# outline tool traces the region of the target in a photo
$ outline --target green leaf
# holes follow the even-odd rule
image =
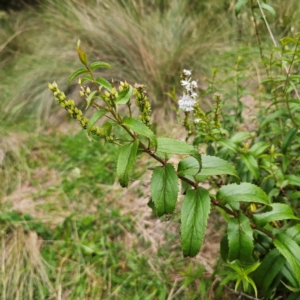
[[[249,149],[249,153],[250,153],[254,156],[256,157],[264,153],[269,147],[269,145],[265,142],[260,142],[253,144],[253,146]]]
[[[300,176],[294,175],[285,175],[284,178],[286,180],[288,180],[288,184],[298,186],[300,186]]]
[[[221,138],[223,139],[219,139],[221,140],[219,141],[222,146],[227,148],[235,153],[237,153],[238,149],[237,145],[230,140],[225,138]]]
[[[283,139],[282,146],[282,152],[285,154],[288,148],[294,140],[297,134],[298,130],[297,128],[293,128],[289,130],[285,135]]]
[[[248,0],[238,0],[235,6],[235,15],[238,16],[240,12],[240,11],[248,2]]]
[[[88,73],[87,69],[83,68],[81,68],[77,69],[74,73],[71,74],[68,80],[68,84],[70,84],[73,79],[78,76],[85,73]]]
[[[294,241],[287,235],[283,233],[279,234],[278,233],[273,241],[273,242],[276,247],[279,251],[287,260],[291,266],[295,275],[297,279],[298,284],[300,284],[300,248],[298,244]]]
[[[218,191],[216,197],[223,204],[227,203],[229,204],[232,202],[248,202],[261,203],[267,205],[269,205],[269,201],[268,197],[264,191],[262,189],[255,185],[250,183],[242,183],[240,184],[232,184],[221,187]]]
[[[186,195],[183,201],[181,217],[181,240],[183,252],[184,256],[189,256],[193,257],[197,255],[203,243],[204,237],[206,231],[207,221],[210,210],[210,199],[208,191],[201,187],[196,190],[188,190]]]
[[[98,78],[97,77],[96,82],[105,88],[109,91],[111,92],[112,88],[111,84],[105,79],[103,78]]]
[[[226,174],[235,176],[238,178],[237,172],[231,164],[224,160],[218,157],[202,155],[202,169],[198,176],[209,176]],[[197,160],[193,157],[187,157],[180,161],[178,165],[178,171],[180,175],[197,175],[199,168],[199,164]]]
[[[134,164],[136,156],[139,143],[140,142],[136,139],[134,142],[126,144],[122,147],[118,158],[117,169],[117,174],[119,178],[120,185],[123,187],[127,187],[128,185],[128,179],[129,181],[128,172],[130,171]]]
[[[263,226],[266,224],[273,221],[290,219],[294,219],[299,220],[294,214],[294,213],[292,209],[289,205],[280,203],[274,203],[269,206],[273,209],[271,211],[259,214],[255,214],[254,217],[255,223],[256,221],[259,226]]]
[[[249,153],[243,153],[242,155],[241,153],[241,158],[248,168],[251,173],[255,179],[258,179],[260,175],[258,164],[256,159]]]
[[[262,8],[270,13],[275,17],[276,17],[276,13],[275,9],[271,6],[267,4],[262,2],[261,5]]]
[[[291,286],[296,288],[300,286],[294,273],[292,269],[290,264],[289,264],[287,260],[286,261],[283,267],[282,266],[281,274],[286,278],[288,282]]]
[[[201,156],[197,150],[192,146],[184,142],[168,138],[158,138],[157,143],[158,141],[158,144],[157,151],[162,152],[174,154],[188,154],[192,156],[197,159],[198,163],[198,173],[201,169],[202,164],[201,157]]]
[[[121,104],[126,104],[130,99],[132,95],[133,90],[131,85],[128,85],[130,86],[126,89],[118,93],[118,97],[117,98],[116,103]]]
[[[286,111],[282,109],[283,110],[277,110],[273,113],[267,117],[263,119],[265,120],[259,125],[259,129],[262,130],[264,126],[265,126],[282,115],[286,113]]]
[[[247,132],[240,132],[236,134],[230,138],[231,141],[235,143],[241,142],[242,141],[246,139],[252,138],[252,137],[251,133]]]
[[[86,76],[81,78],[81,84],[82,84],[86,81],[91,81],[92,83],[93,80],[91,75],[86,75]]]
[[[141,135],[145,136],[151,140],[152,140],[155,146],[156,149],[157,147],[157,142],[158,144],[156,137],[152,131],[142,122],[133,118],[129,118],[129,117],[124,119],[123,124],[124,125],[133,131]]]
[[[104,62],[98,61],[99,62],[95,62],[90,65],[90,69],[93,70],[95,70],[97,68],[107,68],[111,69],[111,66],[108,64]]]
[[[298,224],[294,226],[289,228],[290,229],[287,229],[286,233],[298,244],[300,244],[300,224]]]
[[[273,249],[265,256],[257,270],[255,271],[254,276],[255,282],[257,282],[258,286],[262,288],[262,293],[266,293],[272,282],[277,275],[281,270],[286,260],[280,253],[277,249]]]
[[[87,125],[87,132],[89,133],[93,125],[103,116],[104,116],[107,111],[105,109],[101,109],[99,110],[94,113],[92,117],[89,121]]]
[[[152,175],[150,188],[151,192],[152,200],[154,201],[157,213],[159,217],[165,214],[172,214],[175,208],[177,200],[178,194],[178,180],[176,172],[172,164],[166,164],[165,166],[161,166],[155,167]]]
[[[228,260],[231,261],[238,259],[241,261],[247,261],[251,255],[253,250],[253,234],[249,219],[245,215],[241,214],[236,218],[230,218],[228,224],[228,229],[227,233],[228,237],[229,251]]]
[[[94,96],[97,92],[98,91],[94,91],[92,92],[91,92],[86,100],[87,104],[86,109],[90,106],[91,103],[94,98]]]
[[[227,262],[228,258],[229,250],[228,242],[228,238],[227,233],[222,239],[220,243],[220,253],[221,257],[224,262]]]

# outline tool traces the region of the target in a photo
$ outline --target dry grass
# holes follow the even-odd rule
[[[47,289],[51,292],[53,297],[49,297],[48,299],[54,299],[55,292],[47,273],[48,264],[41,258],[40,249],[43,242],[38,237],[36,233],[31,231],[26,231],[21,227],[14,228],[11,228],[9,233],[1,236],[1,248],[0,252],[1,264],[1,277],[0,281],[1,287],[1,299],[5,300],[16,299],[14,300],[35,299],[38,293],[42,299],[45,299],[44,290]]]
[[[49,118],[53,103],[47,89],[47,82],[55,80],[65,89],[68,75],[80,66],[75,49],[77,39],[81,38],[83,47],[93,60],[105,60],[113,66],[113,71],[102,75],[115,80],[125,79],[132,84],[136,82],[146,84],[152,103],[163,107],[169,102],[163,92],[170,92],[174,86],[178,86],[180,71],[184,68],[193,68],[200,75],[207,67],[202,60],[207,53],[224,46],[225,38],[225,27],[230,34],[227,20],[221,16],[216,16],[213,11],[208,8],[199,15],[194,15],[188,11],[187,1],[172,0],[163,14],[156,8],[152,7],[150,11],[139,5],[125,7],[117,0],[97,2],[68,1],[46,0],[38,12],[28,11],[27,20],[23,23],[31,30],[23,34],[24,25],[13,24],[14,28],[3,30],[3,51],[11,52],[12,43],[7,43],[8,39],[20,32],[19,36],[20,40],[16,40],[17,53],[24,53],[19,58],[17,64],[11,64],[8,71],[10,86],[15,89],[7,89],[7,100],[4,109],[10,119],[33,115],[42,118]],[[22,49],[22,38],[26,38],[26,49]],[[212,26],[212,22],[216,22],[217,26]],[[6,23],[11,24],[12,19]],[[3,78],[7,84],[7,79]]]

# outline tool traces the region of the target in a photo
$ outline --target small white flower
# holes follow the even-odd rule
[[[196,96],[198,96],[196,92],[192,92],[191,95],[191,97],[194,99],[198,97]]]
[[[180,109],[184,111],[192,111],[194,110],[194,106],[196,103],[197,102],[188,95],[184,95],[179,99],[178,104]]]
[[[195,124],[196,122],[196,124],[200,122],[202,120],[198,118],[197,117],[194,121]]]
[[[190,83],[186,85],[185,88],[187,92],[191,92],[192,91],[192,87]]]
[[[191,76],[192,72],[193,71],[184,69],[183,72],[184,75],[187,76]]]
[[[190,79],[186,80],[181,80],[181,85],[184,86],[190,85]]]
[[[191,85],[193,88],[197,88],[198,86],[196,81],[192,81],[191,84]]]

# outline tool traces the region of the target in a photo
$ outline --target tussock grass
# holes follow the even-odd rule
[[[25,44],[30,48],[17,62],[10,67],[10,86],[15,88],[7,91],[5,111],[10,118],[23,118],[32,115],[48,119],[53,102],[47,90],[46,83],[55,79],[66,89],[66,79],[73,70],[80,66],[74,47],[78,38],[82,39],[82,45],[91,56],[91,60],[103,60],[112,64],[113,71],[106,74],[109,78],[127,80],[132,83],[138,82],[146,84],[152,101],[161,107],[168,102],[164,92],[171,91],[174,86],[178,85],[180,71],[191,66],[199,71],[204,71],[202,58],[209,50],[222,44],[225,40],[224,31],[225,27],[230,32],[226,19],[214,15],[213,11],[207,8],[200,15],[192,14],[188,9],[188,1],[173,0],[164,12],[154,7],[150,10],[139,4],[123,5],[117,0],[88,2],[76,1],[45,1],[37,12],[29,11],[31,27],[37,29],[32,31]],[[7,35],[15,33],[8,31]],[[215,25],[211,24],[214,18]]]
[[[202,78],[209,73],[210,68],[222,64],[220,57],[225,49],[234,53],[240,49],[238,43],[246,43],[248,47],[255,43],[255,32],[251,18],[251,11],[246,8],[237,20],[234,15],[234,1],[225,1],[221,6],[219,0],[196,3],[190,0],[142,1],[123,1],[119,0],[89,1],[69,0],[65,1],[51,0],[43,0],[37,10],[29,9],[9,15],[1,12],[0,21],[0,64],[4,71],[0,73],[0,87],[4,92],[3,100],[1,104],[2,116],[7,119],[22,119],[32,117],[40,119],[49,119],[53,106],[53,100],[47,90],[47,83],[56,80],[64,90],[68,89],[66,82],[69,74],[80,66],[75,49],[76,40],[81,38],[83,46],[92,60],[104,60],[113,65],[113,71],[100,74],[115,80],[126,79],[132,84],[136,82],[146,84],[151,101],[157,106],[164,107],[170,103],[164,92],[169,92],[178,85],[180,71],[184,68],[191,68],[196,71],[194,78]],[[291,31],[292,23],[295,32],[299,23],[296,18],[299,8],[296,0],[287,2],[275,1],[271,4],[278,10],[279,19],[268,16],[272,27],[278,38]],[[258,20],[262,34],[267,33],[262,20]],[[235,65],[235,61],[226,60],[227,64]],[[67,91],[74,90],[72,85]],[[262,41],[269,40],[263,36]],[[61,114],[56,117],[61,120]]]
[[[26,231],[21,227],[11,227],[9,233],[1,236],[1,247],[0,251],[1,263],[1,274],[0,279],[1,299],[5,300],[14,299],[18,300],[27,299],[56,299],[50,295],[54,295],[54,291],[53,286],[49,278],[47,271],[49,267],[42,257],[40,251],[42,243],[35,231]]]

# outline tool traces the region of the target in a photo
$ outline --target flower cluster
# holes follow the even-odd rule
[[[214,121],[216,128],[220,128],[221,126],[220,120],[221,108],[221,104],[222,98],[221,94],[217,93],[215,93],[214,98]]]
[[[184,118],[182,123],[185,128],[187,132],[186,140],[188,140],[190,136],[195,135],[199,137],[203,136],[203,140],[214,140],[218,139],[222,136],[224,132],[220,122],[221,110],[221,105],[222,99],[221,95],[217,93],[213,96],[214,104],[214,110],[206,113],[202,110],[198,102],[196,101],[197,97],[196,89],[198,86],[197,81],[191,79],[192,71],[190,70],[183,70],[181,74],[181,85],[183,86],[184,90],[183,94],[180,98],[178,102],[179,109],[184,110]]]
[[[146,95],[146,91],[144,89],[144,85],[139,84],[135,84],[134,87],[133,92],[136,98],[136,104],[139,109],[141,113],[140,117],[139,115],[139,120],[140,120],[145,124],[148,126],[150,126],[150,119],[151,109],[151,105]]]
[[[195,90],[198,86],[196,81],[192,81],[191,78],[192,71],[190,70],[183,70],[181,77],[182,77],[181,84],[184,88],[185,90],[183,96],[179,98],[178,104],[180,109],[186,112],[194,111],[194,107],[196,103],[197,94]]]
[[[85,117],[83,115],[82,111],[76,107],[74,101],[70,99],[68,101],[66,98],[65,94],[59,90],[57,85],[55,81],[54,83],[48,85],[49,89],[52,91],[56,102],[60,104],[62,108],[66,109],[72,118],[76,119],[81,125],[83,129],[87,129],[87,127],[89,120]],[[94,125],[92,127],[90,132],[95,135],[97,135],[101,137],[106,137],[106,133],[105,129]]]

